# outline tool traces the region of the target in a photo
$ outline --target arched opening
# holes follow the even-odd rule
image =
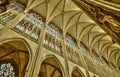
[[[62,71],[59,65],[60,65],[59,61],[58,63],[57,60],[52,57],[46,59],[42,62],[40,70],[39,77],[63,77]]]
[[[29,60],[29,54],[28,49],[25,44],[21,41],[16,41],[16,40],[14,41],[8,41],[0,45],[0,77],[24,77],[26,70],[27,65]]]
[[[76,69],[72,72],[72,76],[70,77],[84,77],[82,73]]]

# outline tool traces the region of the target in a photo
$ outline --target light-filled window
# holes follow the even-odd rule
[[[44,44],[48,47],[49,47],[54,50],[57,51],[59,52],[57,53],[61,53],[61,45],[60,40],[57,39],[49,34],[48,33],[45,37]]]
[[[25,29],[24,25],[24,21],[22,21],[18,24],[17,24],[16,28],[22,31],[26,30]]]
[[[40,29],[36,27],[32,24],[27,21],[22,20],[21,22],[17,24],[16,28],[23,34],[26,34],[33,38],[37,40],[39,37],[40,33]]]
[[[9,6],[8,5],[8,9],[12,9],[13,10],[18,14],[24,11],[25,7],[22,3],[18,2],[20,3],[16,2],[11,2]]]
[[[15,72],[13,65],[10,63],[2,63],[0,66],[0,77],[15,77],[15,73],[14,70]]]
[[[9,22],[17,16],[15,13],[10,12],[6,12],[5,14],[0,15],[0,23],[4,25],[5,24]]]
[[[46,31],[50,34],[57,38],[57,39],[61,39],[61,33],[59,28],[57,28],[54,24],[50,23],[51,24],[48,24]]]
[[[87,56],[91,55],[90,54],[88,50],[85,46],[85,44],[84,46],[81,42],[80,44],[80,51],[81,51],[83,55]]]
[[[14,18],[16,17],[16,14],[13,14],[9,16],[5,19],[4,18],[4,22],[8,23],[9,22]]]
[[[31,12],[27,14],[25,18],[26,19],[30,22],[39,27],[40,28],[42,28],[44,25],[43,18],[39,15],[33,12]]]
[[[72,37],[68,34],[66,34],[65,41],[66,44],[72,47],[76,47],[76,44]]]
[[[92,48],[92,55],[96,62],[100,62],[100,60],[98,55]]]

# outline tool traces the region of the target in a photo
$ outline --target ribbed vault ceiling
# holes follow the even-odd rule
[[[117,44],[112,42],[112,41],[111,37],[100,28],[85,12],[70,0],[20,0],[20,2],[24,3],[26,6],[25,12],[27,12],[32,9],[33,10],[41,15],[46,18],[45,23],[47,24],[51,22],[52,22],[61,29],[64,37],[65,37],[65,34],[68,33],[75,39],[78,45],[80,45],[80,41],[84,43],[89,50],[89,51],[93,49],[95,52],[96,53],[102,57],[103,56],[107,61],[112,63],[116,66],[120,67],[120,46]]]

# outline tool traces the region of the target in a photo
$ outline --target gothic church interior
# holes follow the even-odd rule
[[[120,0],[0,0],[0,77],[120,77]]]

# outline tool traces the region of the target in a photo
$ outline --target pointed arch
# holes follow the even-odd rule
[[[0,60],[2,64],[0,64],[0,65],[5,64],[7,65],[8,64],[12,65],[12,63],[14,67],[15,65],[14,69],[18,68],[17,71],[19,71],[17,75],[17,77],[20,77],[25,75],[26,73],[26,71],[29,66],[28,64],[30,63],[32,54],[31,53],[31,49],[29,45],[24,39],[20,38],[10,38],[8,39],[4,39],[0,41]],[[15,72],[16,74],[16,69]],[[3,62],[5,63],[2,63]]]
[[[32,52],[31,48],[29,44],[25,39],[21,38],[10,38],[8,39],[4,39],[0,40],[0,45],[4,43],[6,43],[12,41],[19,41],[23,43],[25,45],[29,52],[31,58],[32,56]]]
[[[43,77],[47,75],[51,75],[51,77],[61,76],[64,77],[65,73],[64,69],[63,68],[62,64],[58,58],[56,56],[52,55],[46,55],[46,57],[40,62],[42,62],[40,68],[39,77]],[[51,70],[47,69],[50,68],[51,68]],[[48,72],[49,70],[49,74]],[[44,69],[45,69],[45,70],[44,71]]]
[[[77,67],[74,67],[71,75],[73,75],[71,77],[85,77],[85,76],[81,70]],[[74,75],[75,75],[76,76],[74,76]]]

